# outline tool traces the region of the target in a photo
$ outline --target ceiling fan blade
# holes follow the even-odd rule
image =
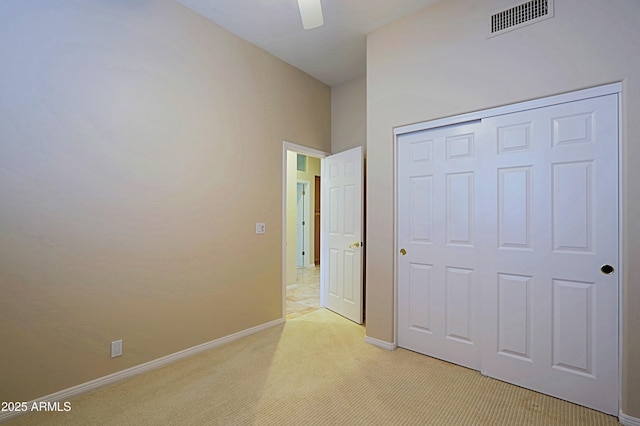
[[[312,29],[323,25],[323,16],[322,11],[321,0],[298,0],[299,8],[304,30],[305,29]]]

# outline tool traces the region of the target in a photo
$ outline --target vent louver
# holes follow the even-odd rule
[[[490,37],[528,25],[553,17],[553,0],[533,0],[493,14],[491,17]]]

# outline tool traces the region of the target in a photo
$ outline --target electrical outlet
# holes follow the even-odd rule
[[[265,234],[266,232],[266,224],[264,223],[256,223],[256,234]]]
[[[121,340],[111,341],[111,358],[122,356],[123,352],[123,341]]]

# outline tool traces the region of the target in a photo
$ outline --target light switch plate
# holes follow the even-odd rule
[[[111,358],[122,356],[123,352],[122,345],[122,340],[111,341]]]
[[[266,232],[266,224],[264,223],[256,223],[256,234],[265,234]]]

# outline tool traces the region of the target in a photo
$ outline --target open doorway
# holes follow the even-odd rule
[[[364,153],[362,147],[356,147],[339,153],[329,154],[284,141],[283,146],[283,191],[282,294],[282,317],[287,318],[287,289],[293,290],[299,286],[298,273],[306,271],[296,269],[296,194],[299,175],[298,164],[306,163],[311,158],[319,159],[319,166],[311,177],[307,175],[303,179],[309,182],[314,181],[317,174],[322,173],[320,189],[322,193],[321,202],[322,217],[318,221],[321,225],[319,270],[313,266],[319,276],[319,305],[312,310],[325,307],[359,324],[364,322],[364,218]]]
[[[284,141],[283,154],[283,293],[283,316],[290,319],[323,307],[320,273],[321,256],[319,250],[320,224],[319,207],[320,194],[318,194],[321,171],[321,160],[329,154]]]

